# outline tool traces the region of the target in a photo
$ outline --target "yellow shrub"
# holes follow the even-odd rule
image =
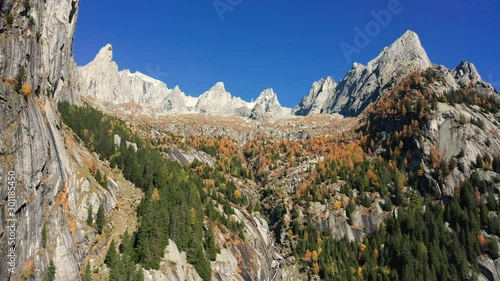
[[[343,202],[341,201],[336,201],[333,206],[334,209],[336,210],[340,209],[343,205]]]
[[[160,200],[160,196],[159,192],[157,188],[154,188],[154,190],[151,196],[151,201],[156,202],[158,202]]]
[[[242,199],[242,194],[240,190],[235,190],[233,196],[234,194],[234,197],[238,200]]]
[[[30,85],[26,83],[24,83],[21,88],[21,94],[26,97],[31,96],[32,94],[32,89]]]

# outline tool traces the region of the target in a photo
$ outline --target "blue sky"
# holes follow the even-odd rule
[[[255,99],[263,89],[273,87],[283,105],[293,107],[309,92],[312,82],[330,75],[338,82],[356,61],[365,64],[409,29],[417,32],[432,62],[454,68],[462,59],[473,62],[485,80],[500,88],[500,3],[496,0],[423,0],[343,1],[321,0],[312,1],[286,0],[269,1],[259,0],[179,0],[107,1],[88,0],[81,1],[74,47],[77,64],[84,65],[92,60],[102,46],[110,42],[114,48],[114,59],[122,69],[142,72],[164,81],[171,88],[176,85],[189,95],[198,96],[219,81],[223,81],[228,91],[247,100]],[[342,42],[355,46],[356,27],[362,30],[372,28],[367,44],[351,55],[345,56],[340,46]],[[376,24],[374,13],[390,14],[390,20]]]

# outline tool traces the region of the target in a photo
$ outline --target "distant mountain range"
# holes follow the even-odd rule
[[[223,82],[217,82],[214,86],[198,97],[187,96],[177,85],[172,90],[163,82],[138,72],[132,73],[128,70],[118,71],[118,66],[113,60],[112,46],[108,44],[100,50],[94,60],[87,65],[78,68],[79,78],[78,88],[82,96],[90,96],[97,100],[119,104],[134,103],[154,114],[193,114],[197,113],[216,116],[237,116],[250,119],[277,118],[296,115],[300,116],[337,113],[346,116],[357,116],[372,102],[378,99],[381,93],[412,72],[424,70],[434,66],[422,45],[417,34],[409,30],[388,47],[384,48],[380,54],[366,65],[355,63],[338,84],[331,76],[313,83],[310,91],[294,109],[282,107],[273,89],[265,89],[254,102],[248,102],[231,94],[226,90]],[[473,64],[464,61],[456,68],[447,72],[455,80],[453,84],[482,80]]]

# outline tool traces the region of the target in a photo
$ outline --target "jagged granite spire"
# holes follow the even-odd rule
[[[108,43],[108,44],[101,48],[97,55],[96,56],[93,61],[95,63],[112,63],[113,61],[113,49],[112,45]]]
[[[281,117],[290,114],[291,110],[288,108],[282,107],[278,99],[276,94],[271,87],[261,92],[255,103],[255,105],[252,110],[250,116],[251,119],[261,119],[266,116],[271,117]]]
[[[384,48],[379,55],[365,66],[358,63],[354,63],[353,67],[338,84],[334,95],[329,96],[327,101],[323,105],[322,112],[329,113],[340,113],[347,116],[357,115],[371,102],[377,99],[382,89],[388,86],[396,80],[414,71],[426,69],[432,65],[423,47],[417,34],[412,31],[407,31],[389,47]]]
[[[329,76],[325,79],[321,79],[313,83],[310,90],[309,94],[303,98],[299,104],[294,109],[295,115],[305,116],[305,115],[321,113],[321,110],[328,99],[333,97],[337,85],[333,78],[334,77]]]
[[[452,74],[453,76],[457,81],[458,83],[464,86],[468,85],[471,82],[481,81],[481,77],[473,64],[464,60],[453,70]]]

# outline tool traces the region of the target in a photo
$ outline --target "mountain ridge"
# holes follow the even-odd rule
[[[408,30],[390,45],[382,49],[378,56],[371,60],[365,65],[355,62],[352,67],[338,83],[330,75],[312,83],[309,93],[302,98],[298,105],[291,109],[281,106],[277,95],[270,101],[272,105],[259,105],[257,101],[267,89],[262,92],[259,97],[251,102],[246,101],[227,91],[223,82],[217,82],[208,90],[196,97],[184,94],[178,85],[170,90],[164,82],[137,71],[133,73],[126,69],[118,72],[118,65],[113,60],[113,50],[111,44],[105,45],[88,65],[77,67],[81,78],[79,88],[82,96],[91,96],[98,100],[110,102],[117,104],[128,103],[135,103],[148,109],[150,114],[200,114],[220,116],[235,116],[252,119],[262,119],[264,115],[269,118],[279,118],[292,115],[301,116],[313,114],[329,114],[336,113],[346,116],[357,116],[372,102],[378,99],[382,91],[390,87],[403,77],[414,71],[422,71],[437,65],[431,62],[418,36],[414,31]],[[484,83],[474,65],[469,62],[463,61],[454,69],[449,71],[459,85],[464,85],[472,81],[480,81]]]

